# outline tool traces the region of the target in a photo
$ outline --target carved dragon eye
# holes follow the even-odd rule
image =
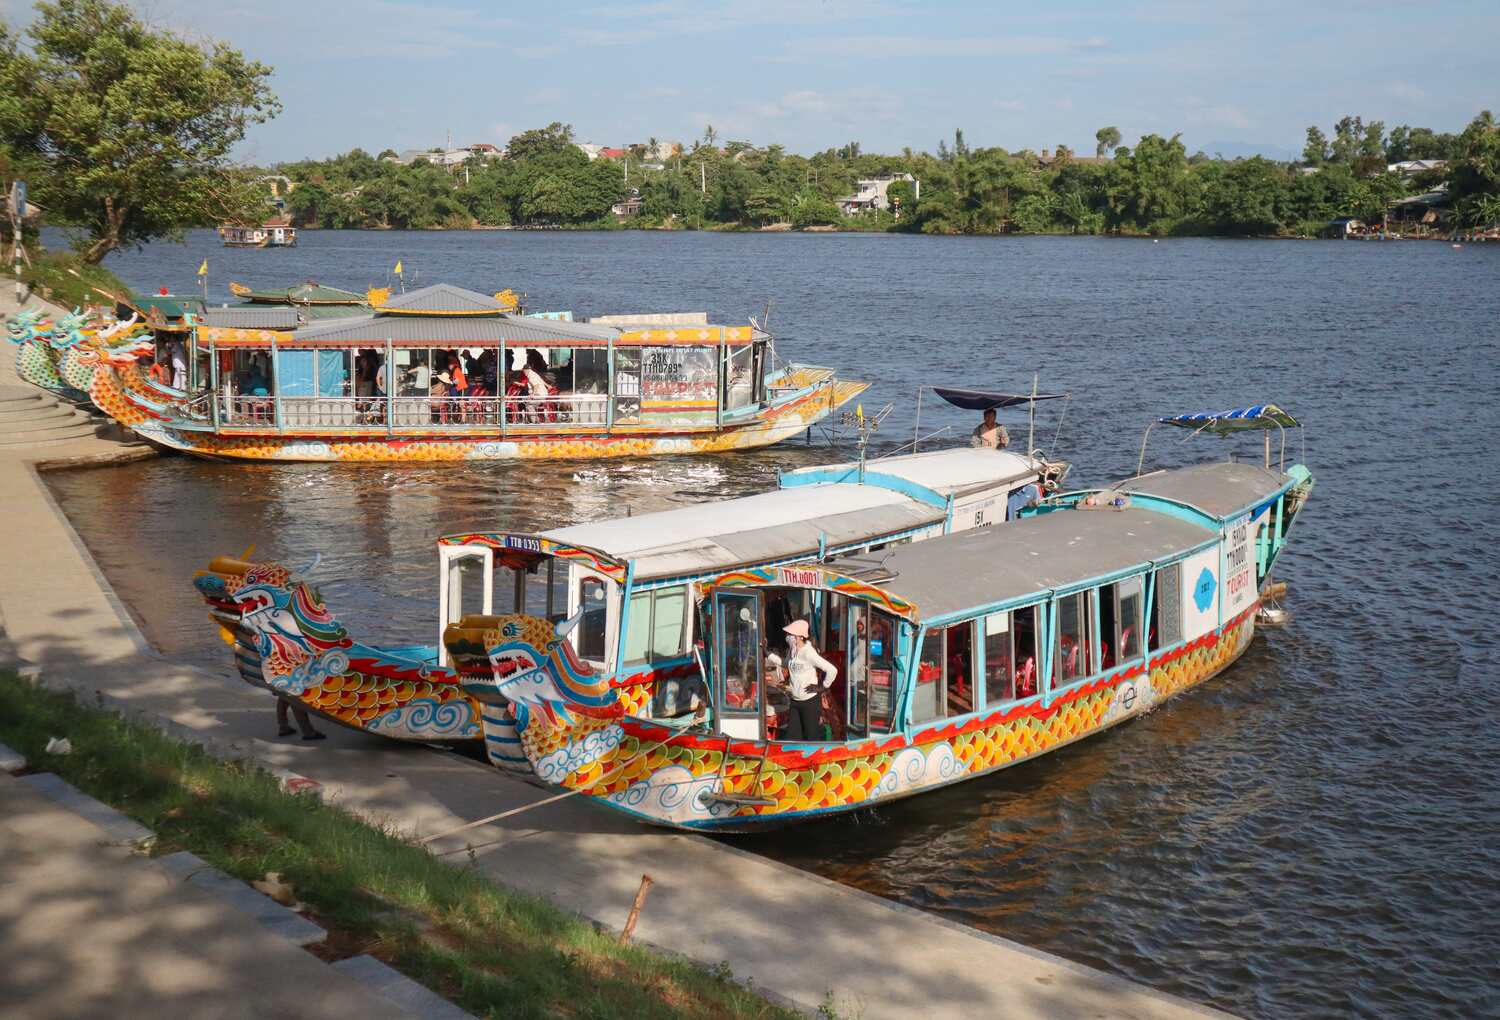
[[[505,637],[515,637],[520,635],[521,629],[518,623],[514,621],[510,621],[503,625],[502,632]]]

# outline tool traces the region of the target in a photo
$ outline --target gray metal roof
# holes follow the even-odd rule
[[[1067,509],[978,530],[963,532],[898,547],[878,554],[882,569],[891,579],[877,582],[878,586],[914,603],[923,620],[960,612],[996,602],[1065,587],[1192,548],[1215,536],[1216,532],[1160,512],[1131,507],[1120,511]],[[867,557],[857,562],[830,562],[830,568],[856,574],[871,567]]]
[[[391,296],[381,307],[385,309],[397,309],[407,311],[453,312],[458,311],[501,311],[503,307],[499,301],[490,296],[446,283],[440,283],[421,288],[410,292]]]
[[[455,346],[494,346],[503,340],[509,345],[579,341],[606,341],[619,334],[614,328],[505,315],[472,317],[399,315],[389,316],[367,315],[325,322],[297,330],[291,339],[330,341],[367,345],[382,345],[388,338],[396,343],[431,343]]]
[[[1257,502],[1278,490],[1288,481],[1288,476],[1256,464],[1221,461],[1196,465],[1180,469],[1155,473],[1127,480],[1116,486],[1118,490],[1158,496],[1188,504],[1216,517],[1224,517]]]
[[[289,306],[257,305],[253,306],[206,308],[203,314],[203,324],[212,327],[282,330],[294,329],[301,323],[297,309]]]
[[[735,567],[817,555],[821,541],[834,548],[942,522],[947,512],[888,489],[844,483],[793,487],[731,500],[707,503],[547,531],[543,535],[556,541],[593,548],[621,560],[634,560],[636,580],[718,573]]]

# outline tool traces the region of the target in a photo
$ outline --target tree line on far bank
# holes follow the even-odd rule
[[[1230,160],[1188,153],[1179,136],[1144,135],[1134,146],[1122,146],[1117,128],[1100,129],[1096,153],[1081,158],[1062,146],[1053,154],[970,147],[959,130],[933,154],[908,149],[897,155],[866,154],[855,141],[807,157],[745,141],[718,142],[712,128],[682,153],[654,166],[639,156],[591,160],[573,143],[570,127],[557,123],[512,137],[506,159],[473,158],[456,168],[419,159],[405,166],[358,149],[333,158],[282,164],[273,170],[295,182],[286,206],[297,226],[419,229],[517,225],[614,226],[610,207],[634,195],[640,205],[629,226],[695,228],[788,226],[965,234],[1005,232],[1182,235],[1309,235],[1341,216],[1378,222],[1392,200],[1446,186],[1460,223],[1485,226],[1500,220],[1500,129],[1486,110],[1458,135],[1344,119],[1333,130],[1332,139],[1311,127],[1306,160],[1280,163],[1259,156]],[[853,192],[859,179],[902,173],[918,179],[921,190],[902,180],[889,186],[901,209],[843,215],[836,200]],[[1446,168],[1422,173],[1386,172],[1387,164],[1414,159],[1445,160]]]
[[[250,127],[274,117],[282,108],[268,86],[271,70],[222,42],[194,42],[144,23],[129,5],[111,0],[43,0],[24,37],[0,18],[0,187],[22,178],[52,224],[81,227],[80,257],[95,265],[112,251],[226,221],[254,222],[266,217],[269,175],[291,179],[286,208],[299,226],[414,229],[517,225],[616,226],[611,207],[629,197],[638,208],[631,225],[691,228],[790,226],[960,234],[1007,232],[1238,235],[1313,234],[1339,216],[1378,221],[1393,199],[1443,186],[1458,225],[1484,227],[1500,222],[1500,128],[1487,110],[1456,135],[1345,117],[1328,134],[1310,127],[1302,162],[1190,156],[1179,136],[1148,135],[1126,148],[1116,127],[1101,128],[1093,156],[969,147],[960,130],[931,153],[867,154],[853,141],[805,157],[776,146],[719,140],[711,126],[685,151],[653,164],[639,150],[625,160],[588,159],[560,122],[510,138],[508,158],[444,167],[421,159],[406,166],[356,150],[337,157],[258,168],[233,165],[229,155]],[[844,215],[837,203],[865,177],[911,174],[921,185],[895,181],[887,191],[901,209]],[[1386,163],[1415,158],[1447,160],[1441,171],[1414,175],[1386,172]],[[0,216],[0,241],[10,227]]]

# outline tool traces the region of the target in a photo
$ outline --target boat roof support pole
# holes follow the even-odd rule
[[[394,422],[394,397],[396,386],[393,339],[389,336],[385,339],[385,358],[383,368],[385,376],[385,417],[387,438],[393,436]]]
[[[922,401],[923,385],[919,383],[917,386],[914,431],[914,436],[912,446],[912,452],[915,454],[918,450],[918,445],[920,433],[920,418]]]
[[[1151,431],[1157,422],[1149,423],[1143,435],[1137,470],[1136,477],[1140,477],[1143,471],[1144,459],[1148,440]]]
[[[285,432],[281,394],[281,388],[279,384],[279,360],[276,336],[273,332],[270,343],[271,381],[273,408],[273,418],[276,429],[280,434]]]
[[[510,364],[504,335],[502,333],[498,348],[498,361],[496,375],[497,380],[496,387],[498,391],[500,427],[501,438],[505,438],[508,415],[506,410],[509,368]]]
[[[1027,449],[1028,457],[1035,449],[1034,435],[1035,431],[1035,406],[1039,380],[1039,373],[1034,372],[1033,384],[1029,404],[1029,429]]]
[[[213,430],[217,434],[220,429],[219,395],[220,383],[220,375],[216,342],[211,340],[209,347],[209,365],[210,419]]]

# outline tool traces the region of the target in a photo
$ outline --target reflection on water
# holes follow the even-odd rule
[[[1186,996],[1250,1015],[1472,1016],[1499,1013],[1500,777],[1500,672],[1489,596],[1500,589],[1495,393],[1500,392],[1500,246],[1385,245],[754,236],[309,234],[293,252],[214,252],[245,282],[267,286],[315,275],[330,285],[364,287],[399,255],[431,276],[482,289],[502,282],[530,292],[536,304],[590,311],[703,308],[734,322],[772,295],[784,355],[827,363],[874,383],[864,407],[898,403],[879,438],[886,448],[911,436],[913,386],[917,380],[1024,389],[1037,369],[1044,385],[1072,391],[1057,450],[1078,464],[1072,481],[1096,484],[1134,471],[1141,425],[1153,415],[1277,399],[1308,422],[1307,458],[1319,481],[1278,574],[1291,583],[1292,626],[1260,637],[1224,677],[1144,718],[1025,766],[880,809],[738,842],[795,865]],[[540,528],[770,488],[776,470],[834,458],[829,448],[792,443],[757,453],[650,461],[392,468],[339,465],[256,467],[171,459],[48,479],[111,581],[164,651],[222,667],[228,663],[189,584],[193,570],[248,545],[297,565],[323,553],[315,579],[356,635],[381,642],[433,641],[436,631],[435,536],[475,528]],[[186,251],[160,245],[110,262],[134,286],[189,280],[212,238],[195,234]],[[1222,443],[1155,434],[1150,462],[1165,464],[1219,454]],[[970,416],[926,404],[922,426],[972,427]],[[1038,444],[1051,445],[1060,407],[1044,416]],[[1005,412],[1013,437],[1025,434],[1024,416]]]

